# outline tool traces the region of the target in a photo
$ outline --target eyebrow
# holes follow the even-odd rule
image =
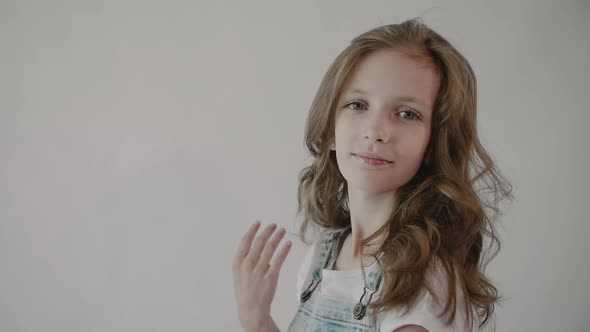
[[[410,96],[402,96],[396,99],[399,101],[404,102],[411,102],[422,105],[426,107],[428,106],[423,102],[419,100],[414,97]],[[368,95],[368,94],[365,90],[358,88],[356,88],[349,92],[349,94],[357,93],[361,94]]]

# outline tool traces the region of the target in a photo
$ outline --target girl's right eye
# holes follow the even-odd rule
[[[364,106],[362,103],[358,102],[353,102],[349,103],[344,107],[349,108],[350,105],[360,105],[361,107]],[[352,109],[355,110],[360,110],[358,109]]]

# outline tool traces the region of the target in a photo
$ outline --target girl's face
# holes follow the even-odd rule
[[[423,63],[411,59],[398,51],[388,49],[371,52],[358,62],[349,80],[345,83],[337,106],[335,124],[335,147],[338,166],[350,189],[365,191],[367,194],[393,191],[408,182],[417,172],[421,164],[430,137],[432,112],[440,84],[438,75]],[[368,164],[355,154],[373,153],[390,162],[381,166]]]

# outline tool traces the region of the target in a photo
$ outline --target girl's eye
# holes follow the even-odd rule
[[[402,113],[406,114],[410,114],[411,116],[410,120],[419,120],[419,116],[416,112],[409,110],[405,110],[401,112],[400,111],[400,115]],[[409,119],[405,117],[404,117],[402,118]]]
[[[348,109],[350,105],[360,105],[361,107],[364,106],[362,103],[358,102],[352,102],[346,105],[346,106]],[[352,109],[355,110],[360,110],[358,109]]]

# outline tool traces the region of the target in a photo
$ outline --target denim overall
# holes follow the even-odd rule
[[[377,321],[372,309],[366,307],[379,287],[381,280],[381,275],[374,269],[368,273],[363,295],[357,303],[349,303],[323,295],[319,290],[315,291],[322,278],[322,270],[327,268],[332,269],[338,255],[339,242],[344,239],[341,235],[351,227],[328,232],[321,241],[320,258],[312,268],[313,277],[311,282],[303,292],[298,309],[288,329],[292,332],[307,331],[319,332],[354,331],[360,332],[371,331],[377,331]]]

